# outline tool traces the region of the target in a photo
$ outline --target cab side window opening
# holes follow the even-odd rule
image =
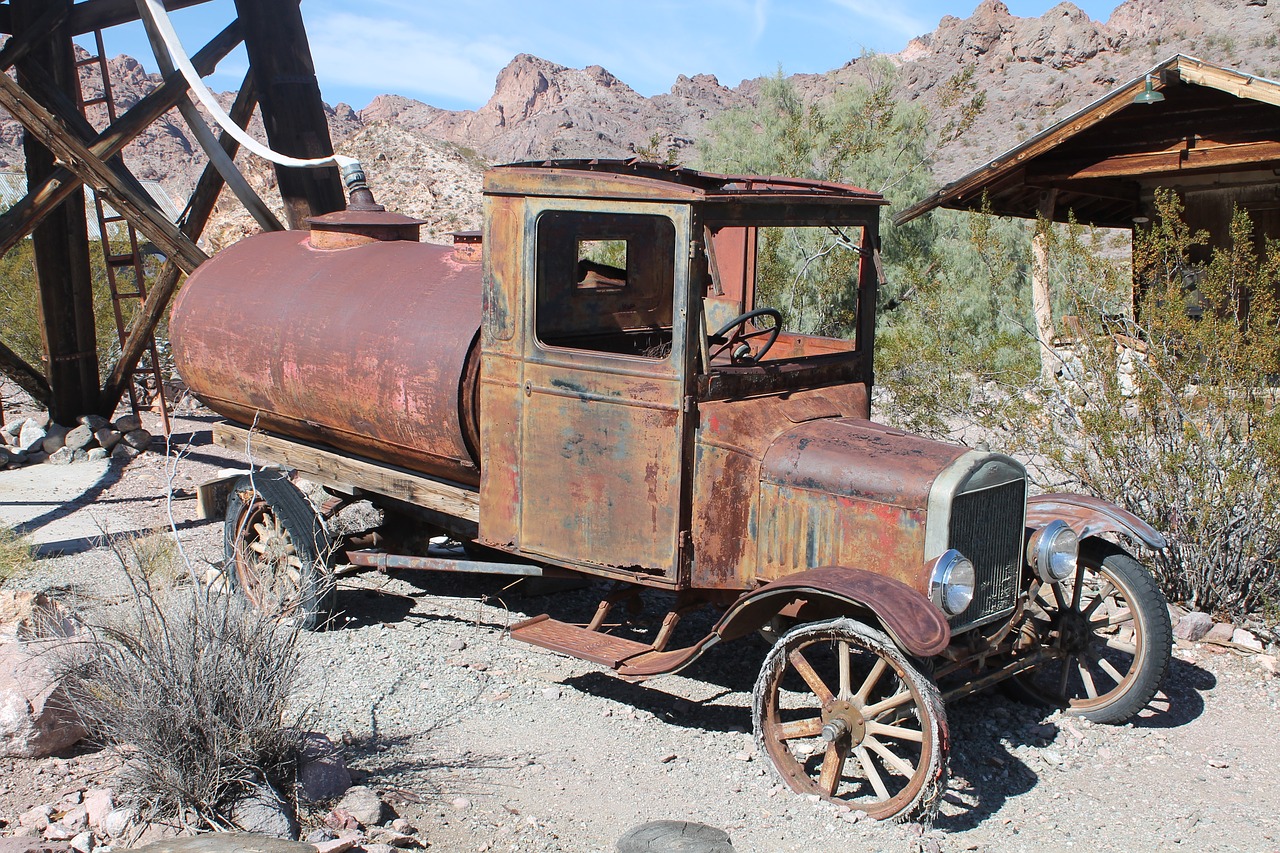
[[[539,217],[537,228],[537,272],[534,334],[543,345],[658,359],[666,358],[670,351],[675,284],[675,227],[669,218],[653,215],[588,213],[550,210]]]

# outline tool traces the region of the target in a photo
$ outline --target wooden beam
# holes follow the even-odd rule
[[[112,369],[102,389],[101,411],[114,411],[125,391],[133,373],[177,287],[182,273],[177,264],[171,259],[166,261],[156,281],[151,287],[142,306],[127,329],[121,355]],[[225,182],[215,167],[210,163],[205,168],[189,201],[181,229],[189,239],[198,240],[207,224]],[[251,69],[244,79],[230,111],[231,118],[241,127],[246,127],[251,120],[257,103],[256,87]],[[234,159],[240,144],[227,132],[220,136],[220,145]]]
[[[357,457],[243,428],[226,422],[219,422],[212,429],[214,444],[245,454],[254,465],[272,462],[300,472],[309,480],[350,492],[354,487],[387,496],[458,518],[479,522],[479,496],[477,492],[440,481],[397,467],[369,462]]]
[[[1217,168],[1232,168],[1256,164],[1261,168],[1270,162],[1280,161],[1280,142],[1268,141],[1218,145],[1197,143],[1195,147],[1183,146],[1177,150],[1116,155],[1086,164],[1072,165],[1059,162],[1028,167],[1028,179],[1053,182],[1102,178],[1131,178],[1177,173],[1188,170],[1211,170]]]
[[[1178,63],[1176,67],[1177,74],[1185,82],[1211,87],[1238,97],[1255,100],[1280,107],[1280,88],[1275,82],[1261,79],[1232,70],[1202,64],[1184,57]]]
[[[101,194],[169,257],[175,259],[187,273],[193,270],[208,257],[172,223],[168,221],[130,171],[117,159],[107,164],[89,150],[89,142],[96,134],[65,93],[59,92],[42,68],[32,66],[27,76],[25,89],[7,75],[0,74],[0,105],[22,123],[28,134],[52,152],[84,182]]]
[[[186,93],[188,86],[180,71],[165,77],[160,85],[145,96],[101,133],[89,147],[90,151],[102,160],[109,160],[121,152],[128,144],[157,119],[175,106]],[[8,252],[64,200],[79,189],[81,182],[69,168],[59,167],[0,216],[0,256]],[[209,74],[226,55],[241,42],[240,25],[236,20],[193,57],[193,64],[203,74]]]
[[[262,116],[271,147],[283,154],[299,158],[314,159],[332,155],[333,149],[302,16],[296,0],[235,0],[237,11],[245,27],[245,45],[258,85]],[[302,230],[308,217],[344,209],[346,200],[337,168],[299,169],[276,166],[276,173],[289,227]]]
[[[1048,245],[1048,232],[1054,220],[1058,191],[1052,188],[1040,194],[1036,232],[1033,237],[1033,246],[1031,286],[1034,317],[1037,335],[1040,345],[1041,377],[1046,383],[1052,380],[1058,368],[1058,360],[1053,350],[1053,340],[1055,336],[1052,314],[1052,296],[1049,280]]]
[[[74,34],[79,35],[102,29],[139,20],[140,18],[135,0],[84,0],[75,5],[71,19],[71,27]],[[210,0],[164,0],[165,9],[172,11],[202,4]]]
[[[44,44],[55,30],[63,25],[71,14],[69,6],[62,4],[53,4],[35,21],[23,28],[22,32],[9,40],[0,51],[0,71],[7,71],[15,64],[20,61],[33,49]],[[8,13],[8,7],[0,7]]]
[[[52,399],[52,391],[45,377],[1,341],[0,344],[0,371],[25,391],[39,404],[48,407]]]
[[[64,423],[95,410],[99,394],[96,328],[84,198],[80,196],[69,198],[31,234],[39,291],[40,323],[50,395],[48,403],[51,419]],[[34,46],[17,66],[17,79],[0,72],[0,85],[23,94],[24,108],[41,112],[59,100],[70,101],[79,84],[70,32],[65,24],[50,30],[38,29],[51,7],[60,6],[69,11],[72,0],[13,0],[10,5],[18,38],[25,38],[32,28],[43,43]],[[36,184],[56,170],[55,151],[40,134],[25,132],[23,142],[28,184]],[[36,77],[43,81],[39,91],[26,91]]]

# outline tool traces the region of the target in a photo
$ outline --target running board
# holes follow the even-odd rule
[[[604,665],[616,669],[628,659],[654,650],[651,645],[607,634],[555,620],[544,614],[515,625],[509,632],[512,638],[548,649]]]

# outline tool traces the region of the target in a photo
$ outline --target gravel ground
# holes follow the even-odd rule
[[[1280,745],[1271,734],[1279,720],[1280,686],[1252,659],[1206,645],[1178,647],[1164,695],[1137,723],[1119,727],[1097,725],[1012,702],[997,691],[951,703],[952,782],[934,828],[877,824],[789,792],[778,784],[750,738],[750,691],[766,645],[754,638],[714,649],[685,673],[638,685],[617,680],[600,667],[514,642],[504,632],[509,623],[543,612],[570,619],[599,601],[600,587],[541,594],[487,578],[363,575],[342,579],[335,625],[306,637],[307,674],[298,705],[313,708],[321,730],[346,742],[348,760],[433,849],[465,851],[611,851],[618,836],[636,824],[659,819],[695,820],[724,828],[740,851],[859,849],[891,851],[1018,850],[1280,850]],[[194,521],[194,485],[234,460],[209,443],[208,417],[176,420],[179,443],[191,439],[185,458],[172,470],[158,453],[141,456],[97,490],[95,501],[139,529],[165,526],[167,510],[162,494],[170,479],[177,490],[173,508],[187,553],[197,563],[221,557],[221,524]],[[74,778],[105,778],[101,757],[89,754],[70,759],[0,760],[0,818],[11,822],[25,807],[46,802]],[[46,557],[15,586],[55,589],[93,599],[120,587],[121,578],[110,550],[85,543]]]

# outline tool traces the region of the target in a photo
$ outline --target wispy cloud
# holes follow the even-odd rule
[[[768,23],[768,0],[756,0],[754,7],[754,26],[752,38],[753,43],[758,43],[764,35],[767,29]]]
[[[444,36],[403,18],[381,18],[343,12],[322,12],[308,17],[308,34],[318,75],[323,81],[370,89],[377,92],[393,91],[416,97],[451,103],[464,102],[483,103],[492,92],[495,76],[519,49],[499,38]]]
[[[885,29],[907,38],[912,38],[929,32],[936,26],[936,21],[932,23],[901,11],[893,5],[875,0],[829,0],[832,4],[876,24]]]

